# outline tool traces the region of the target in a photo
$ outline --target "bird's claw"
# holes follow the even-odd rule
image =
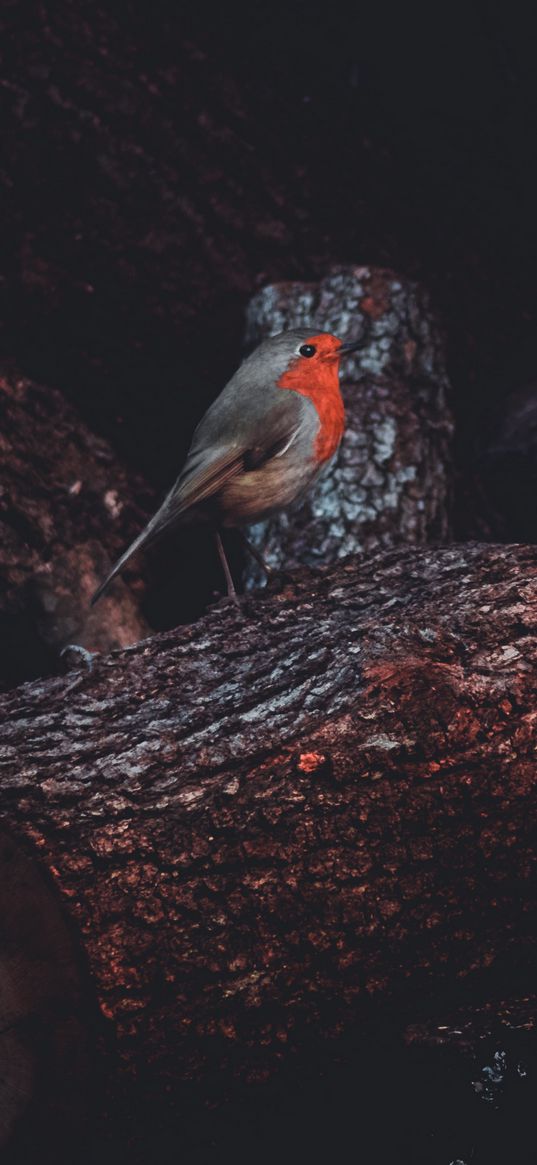
[[[82,646],[77,644],[66,644],[59,654],[62,659],[70,653],[72,653],[79,656],[83,663],[88,669],[90,673],[93,668],[93,663],[95,654]]]
[[[267,591],[278,593],[294,583],[293,575],[285,569],[272,570],[271,576],[267,583]]]
[[[235,593],[236,594],[229,594],[218,597],[213,605],[221,607],[231,607],[238,611],[242,611],[242,597]]]

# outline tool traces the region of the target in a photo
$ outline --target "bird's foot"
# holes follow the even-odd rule
[[[242,596],[239,596],[235,590],[225,596],[223,596],[220,602],[225,605],[234,607],[237,611],[242,612]]]
[[[242,613],[244,601],[244,596],[234,592],[223,595],[216,593],[214,595],[214,600],[210,604],[210,608],[230,608]]]
[[[267,589],[272,593],[279,593],[287,587],[294,583],[293,575],[288,571],[284,569],[279,569],[275,570],[272,570],[270,578],[267,582]]]
[[[84,679],[92,673],[94,660],[96,654],[89,651],[80,645],[76,644],[68,644],[60,651],[60,658],[68,660],[69,654],[81,661],[81,667],[78,668],[78,673],[65,689],[63,693],[64,697],[71,694],[83,684]]]
[[[71,654],[78,657],[83,665],[91,672],[93,668],[93,662],[96,653],[91,652],[82,646],[77,644],[68,644],[60,651],[60,657],[63,659]]]

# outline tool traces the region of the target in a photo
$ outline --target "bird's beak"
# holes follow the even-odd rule
[[[363,340],[358,340],[350,342],[341,343],[337,351],[337,357],[345,355],[355,351],[363,346]]]
[[[364,340],[356,340],[342,343],[336,348],[331,348],[322,359],[329,361],[338,361],[341,357],[351,353],[364,346]]]

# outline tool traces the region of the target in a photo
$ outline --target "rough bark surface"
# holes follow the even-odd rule
[[[253,528],[252,539],[272,566],[328,563],[352,553],[369,552],[400,543],[424,543],[445,538],[449,532],[451,418],[443,341],[425,293],[415,284],[387,270],[342,265],[332,269],[320,283],[282,283],[266,287],[254,297],[248,308],[246,342],[251,348],[264,337],[294,326],[311,326],[312,330],[330,330],[344,340],[362,340],[363,348],[343,364],[342,379],[346,410],[346,431],[338,454],[328,471],[299,506]],[[259,582],[259,568],[247,565],[247,580]]]
[[[197,1082],[214,1100],[236,1081],[263,1081],[302,1047],[344,1031],[367,1001],[466,975],[514,948],[535,955],[536,864],[535,709],[537,648],[537,555],[533,548],[468,545],[439,549],[395,549],[359,565],[354,559],[314,574],[306,570],[285,591],[257,596],[242,613],[221,605],[200,622],[96,661],[92,670],[28,685],[2,698],[1,811],[4,827],[27,841],[51,875],[83,946],[98,997],[123,1065],[150,1096],[180,1100],[183,1089]]]
[[[89,608],[89,598],[114,558],[141,527],[150,504],[151,493],[138,476],[128,475],[105,441],[91,433],[58,391],[35,385],[13,374],[0,378],[0,443],[2,455],[2,490],[0,498],[0,620],[2,647],[0,684],[9,685],[57,667],[59,651],[71,641],[90,649],[104,651],[131,643],[148,633],[148,626],[139,611],[139,601],[145,586],[135,567],[129,576],[137,589],[138,601],[124,584],[95,611]]]

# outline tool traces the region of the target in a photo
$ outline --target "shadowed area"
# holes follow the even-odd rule
[[[190,12],[164,1],[149,9],[134,3],[99,3],[88,12],[81,3],[29,4],[14,0],[2,7],[3,99],[7,118],[2,161],[3,342],[24,373],[62,388],[125,457],[161,488],[169,485],[185,453],[193,426],[234,368],[241,348],[244,311],[249,295],[270,280],[319,278],[334,261],[390,266],[428,286],[450,335],[449,363],[459,430],[459,529],[471,536],[479,516],[488,529],[525,494],[526,481],[506,480],[502,497],[479,498],[466,477],[505,396],[535,378],[535,305],[537,166],[534,149],[536,80],[524,24],[471,7],[461,22],[450,12],[380,14],[335,2],[317,22],[301,4],[255,8],[239,2],[230,12],[200,5]]]

